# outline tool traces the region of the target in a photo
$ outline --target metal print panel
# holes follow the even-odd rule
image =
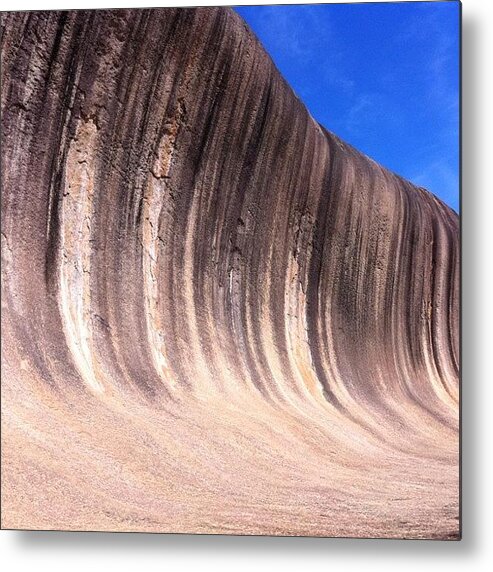
[[[287,81],[288,73],[313,61],[302,44],[296,66],[281,73],[282,53],[267,52],[269,30],[293,49],[318,27],[290,32],[289,9],[269,6],[269,21],[260,11],[220,7],[2,13],[1,49],[2,175],[2,528],[261,535],[459,539],[459,214],[431,192],[384,167],[333,133],[329,117],[322,125]],[[342,126],[344,94],[353,101],[345,126],[369,119],[373,132],[384,118],[354,96],[359,82],[350,72],[375,74],[375,6],[389,19],[396,5],[359,5],[317,6],[324,44],[318,44],[317,64],[340,89],[338,98],[313,84],[308,88]],[[458,78],[459,4],[452,2],[433,20],[421,18],[422,4],[410,2],[398,22],[413,23],[416,47],[451,21],[455,36],[431,62],[449,61]],[[360,40],[346,43],[346,50],[368,63],[356,69],[348,59],[344,78],[329,65],[334,35],[322,27],[322,10],[328,18],[347,18]],[[414,136],[420,117],[394,117],[394,137]],[[392,85],[394,71],[414,70],[412,60],[400,60],[397,52],[381,77]],[[391,46],[397,28],[386,24],[382,45]],[[446,159],[447,143],[421,150]],[[444,98],[442,107],[456,123],[459,109]],[[401,97],[427,102],[428,93],[418,89]],[[432,189],[457,195],[457,171],[448,188]],[[408,156],[394,144],[392,159]],[[433,88],[443,88],[437,67]],[[429,120],[426,130],[435,133],[438,125]]]

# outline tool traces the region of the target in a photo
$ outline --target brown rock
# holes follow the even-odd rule
[[[242,20],[230,9],[179,9],[2,13],[2,526],[12,528],[436,538],[458,537],[458,372],[459,228],[457,215],[432,195],[389,172],[316,124]]]

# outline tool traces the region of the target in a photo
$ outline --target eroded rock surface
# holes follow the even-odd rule
[[[459,231],[457,215],[432,195],[389,172],[317,124],[280,75],[267,54],[239,16],[227,8],[2,13],[2,523],[3,527],[224,533],[453,538],[458,536],[458,357]]]

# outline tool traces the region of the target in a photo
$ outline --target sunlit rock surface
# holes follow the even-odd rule
[[[252,32],[231,9],[203,9],[2,13],[2,527],[259,534],[456,538],[458,534],[458,371],[459,231],[457,215],[432,195],[389,172],[318,125],[286,83]]]

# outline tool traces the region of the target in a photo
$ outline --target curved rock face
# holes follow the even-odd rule
[[[458,372],[459,236],[457,215],[432,195],[389,172],[315,123],[249,29],[232,10],[184,9],[13,13],[2,15],[2,367],[2,523],[3,527],[261,534],[454,538],[458,537]]]

